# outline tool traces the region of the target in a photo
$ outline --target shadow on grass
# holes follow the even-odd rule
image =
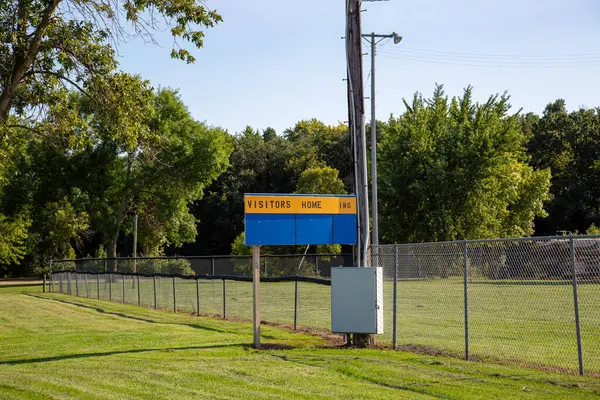
[[[220,333],[234,334],[239,335],[240,333],[236,331],[218,329],[197,324],[181,323],[163,322],[145,318],[124,314],[124,313],[108,311],[102,308],[79,303],[60,299],[49,298],[31,294],[25,294],[28,296],[42,300],[48,300],[92,310],[102,314],[110,315],[122,318],[143,322],[155,324],[186,326],[191,328]]]
[[[91,353],[71,354],[59,356],[19,360],[1,361],[0,365],[14,365],[49,362],[65,360],[95,357],[100,357],[127,354],[133,354],[159,351],[166,352],[171,351],[211,349],[233,347],[240,347],[249,348],[250,346],[245,344],[237,343],[235,344],[212,345],[200,346],[192,346],[169,348],[160,348],[140,349],[115,351]]]
[[[11,288],[15,288],[34,287],[42,287],[42,283],[25,283],[11,284],[7,284],[0,282],[0,290],[6,288],[6,289]]]

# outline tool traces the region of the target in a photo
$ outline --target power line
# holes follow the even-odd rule
[[[586,60],[566,60],[562,62],[555,60],[553,64],[547,63],[543,63],[531,61],[525,62],[520,62],[517,60],[484,60],[468,59],[438,58],[405,52],[391,52],[379,51],[381,57],[418,62],[435,64],[454,65],[476,67],[503,68],[543,68],[572,68],[595,67],[600,67],[600,59]]]
[[[430,55],[451,57],[464,58],[495,59],[501,58],[516,59],[528,59],[533,60],[538,59],[542,60],[561,59],[596,58],[600,58],[600,53],[584,53],[562,54],[547,55],[535,54],[530,54],[526,55],[522,54],[501,54],[479,53],[471,53],[453,52],[438,50],[415,48],[403,46],[401,50],[406,52],[421,53],[425,55]]]

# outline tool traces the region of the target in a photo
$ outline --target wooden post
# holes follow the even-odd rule
[[[261,348],[260,337],[260,246],[253,246],[252,249],[253,278],[253,328],[254,344],[254,348],[259,349]]]

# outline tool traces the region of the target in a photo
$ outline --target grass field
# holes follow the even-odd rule
[[[480,281],[469,284],[469,328],[470,354],[472,358],[577,372],[578,364],[572,285],[556,282],[506,282]],[[464,296],[462,280],[453,278],[422,281],[398,281],[397,326],[397,338],[399,346],[414,346],[437,350],[460,357],[464,355]],[[579,287],[580,318],[584,361],[586,373],[600,375],[600,285],[584,284]],[[299,287],[297,325],[330,330],[330,287],[300,282]],[[262,283],[261,320],[292,325],[294,317],[294,282]],[[227,281],[226,286],[226,316],[231,318],[252,319],[252,291],[250,283]],[[199,286],[201,314],[223,315],[223,281],[200,281]],[[176,279],[176,305],[178,310],[191,313],[196,311],[196,283],[192,280]],[[125,303],[137,303],[137,282],[129,277],[124,286],[120,276],[117,282],[112,283],[110,297],[117,302],[123,301],[123,287],[125,287]],[[99,293],[95,275],[88,275],[87,292],[84,279],[80,274],[77,281],[80,295],[109,299],[109,285],[99,279]],[[385,282],[384,294],[385,334],[378,337],[381,344],[392,344],[392,282]],[[171,278],[156,279],[158,309],[173,310],[173,287]],[[142,278],[140,282],[141,305],[153,307],[153,278]],[[62,285],[65,291],[67,283],[65,278]]]
[[[56,294],[41,294],[38,287],[0,287],[0,399],[57,398],[91,399],[156,398],[216,398],[381,399],[385,398],[426,399],[474,399],[513,398],[536,399],[561,398],[580,399],[600,397],[600,380],[589,377],[579,377],[508,366],[502,366],[401,352],[378,350],[339,349],[327,347],[323,339],[294,333],[272,327],[262,327],[263,342],[295,348],[287,350],[253,350],[247,346],[251,341],[251,328],[249,324],[151,310],[139,307]]]

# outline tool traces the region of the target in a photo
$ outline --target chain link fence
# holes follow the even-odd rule
[[[445,353],[473,360],[511,363],[565,372],[600,375],[600,237],[588,236],[488,240],[392,245],[380,246],[377,251],[379,264],[384,270],[386,293],[388,327],[393,326],[390,339],[395,347]]]
[[[251,271],[251,257],[241,256],[208,257],[142,258],[52,260],[51,291],[65,294],[142,306],[150,308],[232,319],[252,320],[253,297]],[[352,254],[310,254],[306,255],[261,256],[261,320],[281,324],[295,329],[304,328],[316,330],[326,330],[330,328],[330,283],[329,277],[332,266],[347,266],[352,264]]]
[[[373,249],[374,259],[384,272],[384,310],[385,334],[376,336],[378,343],[395,348],[461,357],[465,359],[516,364],[564,372],[600,376],[600,236],[508,239],[389,245],[383,245]],[[54,268],[70,272],[53,273],[51,286],[53,291],[162,309],[248,320],[252,319],[252,285],[249,276],[251,257],[196,257],[173,259],[95,259],[54,261]],[[261,256],[261,319],[290,326],[330,330],[330,280],[330,267],[352,265],[352,255]]]
[[[195,275],[239,275],[250,276],[252,268],[252,256],[206,256],[152,257],[94,258],[59,260],[52,260],[51,264],[56,269],[87,272],[132,272]],[[330,277],[332,267],[353,265],[353,259],[351,254],[294,254],[290,255],[261,255],[261,277],[295,276]]]

